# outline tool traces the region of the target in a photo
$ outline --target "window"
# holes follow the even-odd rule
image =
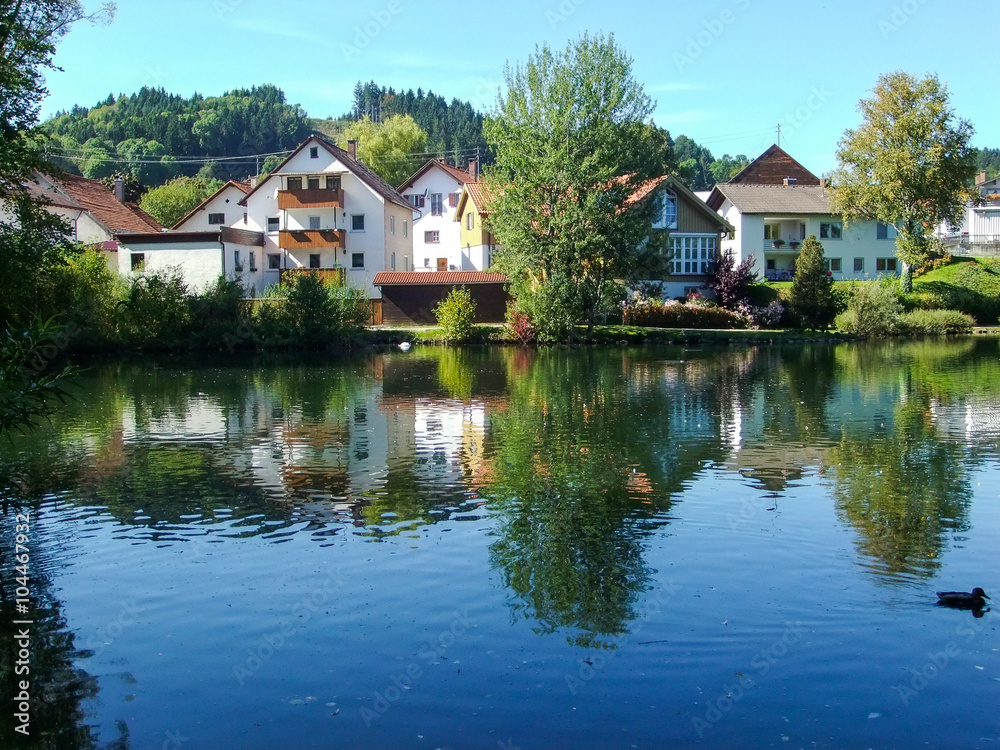
[[[450,193],[449,196],[449,208],[457,208],[460,196],[460,193]]]
[[[341,178],[338,176],[326,176],[326,188],[329,190],[340,190],[341,186]]]
[[[131,253],[131,270],[134,272],[141,272],[143,268],[145,260],[145,256],[144,253]]]
[[[829,223],[820,223],[820,239],[837,240],[842,239],[842,222],[833,222]]]
[[[764,229],[764,239],[773,241],[781,238],[781,228],[780,224],[765,224]]]
[[[320,177],[311,177],[307,179],[308,190],[319,190],[320,186]]]
[[[864,271],[864,258],[854,258],[853,264],[853,268],[854,272],[858,273]]]
[[[303,181],[301,177],[288,177],[287,180],[287,186],[289,191],[296,190],[301,190],[303,186]]]
[[[225,225],[225,213],[210,213],[208,216],[208,221],[209,225]]]
[[[234,269],[238,272],[242,270],[240,260],[240,250],[233,250],[234,265]]]
[[[841,272],[842,268],[842,258],[830,258],[825,260],[826,270],[830,272]]]
[[[321,216],[308,216],[308,226],[310,230],[319,230],[321,227]]]
[[[425,205],[425,196],[418,194],[413,194],[405,196],[411,204],[414,208],[423,208]]]
[[[395,253],[392,253],[390,259],[390,270],[395,271],[396,269],[396,257]]]
[[[766,264],[766,269],[770,271],[776,270],[776,263],[775,259],[767,259]]]
[[[657,198],[657,206],[653,226],[654,229],[677,229],[677,206],[676,197],[672,192],[664,190]]]
[[[876,235],[878,240],[895,240],[898,235],[897,229],[893,226],[882,222],[878,222]]]
[[[424,267],[429,269],[430,265],[430,258],[426,257],[424,259]]]
[[[897,270],[897,259],[894,257],[890,258],[876,258],[876,271],[883,272],[895,273]]]
[[[314,159],[318,159],[319,157],[319,148],[317,147],[311,147],[310,150],[310,158]]]
[[[706,275],[712,273],[715,265],[717,237],[713,235],[702,235],[698,236],[671,236],[670,241],[670,246],[668,250],[668,273],[675,275]]]
[[[443,194],[431,194],[432,216],[441,216],[443,213]]]
[[[320,254],[317,253],[309,255],[309,269],[321,269],[321,258]]]
[[[244,225],[248,224],[248,214],[246,211],[243,216],[243,221]]]
[[[280,254],[275,253],[267,255],[268,267],[269,270],[279,270],[281,266],[281,258]]]
[[[391,234],[395,234],[395,217],[390,215],[389,220],[389,226],[390,232]]]
[[[404,238],[408,237],[408,221],[404,219],[403,226],[403,234]]]
[[[471,212],[466,215],[466,226],[467,230],[474,230],[475,226],[475,214]]]
[[[357,269],[362,269],[365,267],[364,258],[364,253],[352,253],[352,268]]]
[[[280,221],[278,217],[267,217],[267,232],[275,232],[279,230],[280,225]]]
[[[251,272],[255,272],[258,270],[256,262],[256,251],[251,251],[249,255],[249,269]]]
[[[362,215],[352,215],[352,232],[365,232],[365,215],[361,214]]]
[[[438,244],[440,241],[439,231],[426,231],[425,233],[424,240],[425,244]]]

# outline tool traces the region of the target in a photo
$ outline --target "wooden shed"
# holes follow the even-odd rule
[[[374,285],[382,291],[382,322],[387,325],[432,325],[436,323],[434,309],[454,288],[467,287],[477,305],[476,323],[501,323],[505,320],[507,305],[510,298],[506,290],[507,278],[504,274],[485,272],[381,272],[376,275]]]

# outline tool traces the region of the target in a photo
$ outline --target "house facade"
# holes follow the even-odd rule
[[[177,266],[191,286],[202,286],[212,273],[239,280],[250,295],[258,295],[292,271],[315,270],[351,287],[363,290],[371,300],[381,298],[373,279],[378,272],[398,268],[411,271],[413,255],[413,209],[404,197],[357,159],[355,143],[346,152],[315,135],[299,146],[287,159],[232,205],[239,187],[232,185],[223,190],[177,225],[182,229],[153,236],[119,235],[119,240],[129,249],[119,264],[123,272]],[[215,225],[220,213],[225,215],[226,226]]]
[[[940,226],[937,234],[947,251],[954,255],[975,257],[979,256],[992,257],[1000,255],[1000,176],[988,180],[985,172],[981,172],[978,176],[976,187],[979,193],[981,202],[977,205],[971,204],[967,206],[962,224],[958,227]]]
[[[477,181],[464,185],[453,215],[453,221],[460,224],[460,249],[463,265],[468,267],[463,270],[488,271],[500,246],[489,228],[489,207],[491,196],[485,183]]]
[[[411,204],[416,214],[414,225],[414,257],[413,270],[419,272],[475,271],[484,269],[475,267],[467,253],[463,252],[460,225],[454,219],[454,213],[458,205],[463,187],[477,179],[477,161],[471,161],[469,171],[460,170],[433,158],[423,166],[398,189]]]
[[[252,189],[248,183],[230,181],[174,225],[172,230],[189,232],[202,231],[215,231],[224,226],[233,226],[243,219],[244,208],[238,204]]]
[[[729,253],[740,263],[750,257],[754,258],[753,270],[761,278],[773,281],[791,281],[802,242],[814,234],[822,244],[830,275],[836,280],[858,280],[899,273],[900,267],[895,254],[896,229],[892,226],[873,221],[857,221],[849,225],[832,209],[832,189],[775,145],[728,183],[720,184],[713,189],[707,202],[709,207],[721,215],[735,230],[722,242],[722,251]]]
[[[673,176],[669,175],[646,181],[629,200],[629,205],[639,205],[651,200],[657,203],[651,232],[655,235],[660,235],[665,259],[665,275],[659,278],[646,280],[646,284],[658,284],[664,298],[686,297],[695,292],[703,292],[712,273],[724,236],[733,230],[726,220],[711,209],[679,180]]]

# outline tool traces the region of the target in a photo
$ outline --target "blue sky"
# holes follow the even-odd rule
[[[493,104],[506,62],[524,61],[539,43],[560,47],[586,31],[612,33],[633,58],[636,77],[657,102],[655,121],[674,135],[688,134],[718,155],[744,153],[753,158],[775,141],[777,124],[782,122],[782,146],[817,174],[834,168],[836,144],[845,129],[858,124],[857,101],[869,94],[879,74],[900,69],[919,75],[935,73],[950,86],[953,108],[976,127],[975,146],[1000,148],[1000,120],[989,39],[1000,19],[1000,5],[968,0],[916,0],[816,2],[777,0],[712,0],[708,2],[603,2],[599,0],[508,0],[503,3],[414,3],[403,0],[344,2],[237,0],[118,0],[118,15],[110,27],[78,26],[61,42],[55,62],[65,71],[50,73],[44,117],[74,104],[92,105],[112,93],[130,93],[145,85],[159,85],[174,93],[215,95],[234,88],[273,82],[313,117],[339,116],[350,108],[353,86],[359,79],[401,89],[420,87],[469,101],[484,111]]]

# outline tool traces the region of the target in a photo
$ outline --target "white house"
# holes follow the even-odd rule
[[[831,204],[832,189],[775,145],[728,183],[716,185],[709,197],[708,205],[726,219],[736,230],[722,242],[722,250],[733,255],[739,263],[752,256],[755,260],[753,269],[759,276],[772,280],[791,280],[801,244],[808,236],[815,235],[822,244],[829,271],[835,280],[865,279],[898,272],[899,268],[895,253],[896,230],[891,226],[872,221],[860,221],[847,225],[841,216],[835,213]]]
[[[213,231],[225,226],[232,226],[242,221],[244,210],[239,204],[251,190],[250,184],[230,181],[174,225],[171,229],[182,231]]]
[[[356,158],[356,144],[352,143],[347,152],[313,135],[235,204],[225,204],[227,193],[222,190],[209,200],[206,207],[181,221],[185,229],[152,236],[119,235],[119,240],[129,248],[129,268],[161,268],[170,265],[179,267],[190,285],[200,285],[212,273],[238,278],[251,294],[259,294],[287,273],[303,269],[317,270],[340,279],[349,286],[364,290],[371,300],[381,297],[373,282],[378,271],[413,269],[412,207],[405,198]],[[213,229],[186,229],[189,223],[196,227],[203,220]],[[227,224],[219,227],[214,223],[222,212]],[[238,187],[230,186],[228,195],[235,197]]]
[[[967,206],[962,224],[958,227],[940,226],[938,232],[938,237],[942,239],[946,249],[954,255],[975,256],[993,256],[1000,255],[1000,176],[988,180],[985,172],[980,172],[977,180],[976,187],[980,193],[981,203]]]
[[[414,225],[414,257],[413,270],[429,272],[435,271],[481,271],[485,269],[475,264],[469,254],[464,252],[461,243],[461,225],[453,220],[453,214],[458,205],[463,186],[477,180],[477,161],[471,160],[469,171],[464,171],[433,158],[425,164],[398,189],[418,213]]]

